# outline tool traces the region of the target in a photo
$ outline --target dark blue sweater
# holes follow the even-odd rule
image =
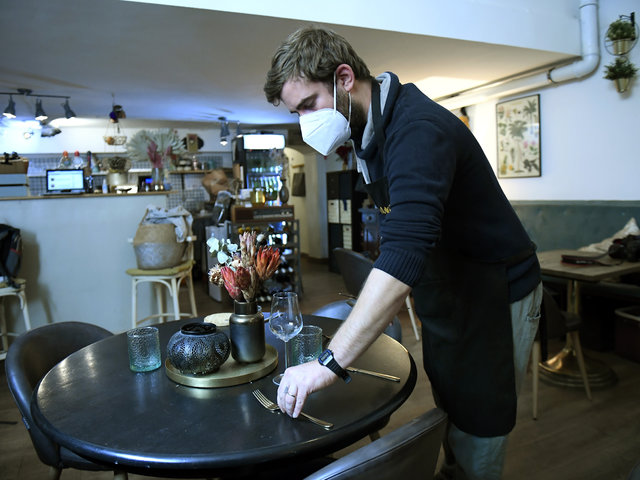
[[[381,234],[380,255],[374,266],[413,287],[422,276],[426,254],[437,244],[445,246],[471,259],[484,262],[497,262],[520,256],[516,263],[508,264],[509,298],[511,302],[521,299],[540,282],[539,264],[534,252],[522,258],[523,253],[531,249],[532,243],[501,188],[480,146],[471,132],[456,116],[427,97],[412,84],[401,85],[395,74],[391,74],[391,83],[382,116],[386,140],[384,144],[384,162],[379,157],[375,138],[362,150],[356,145],[357,155],[366,161],[372,182],[386,176],[389,184],[390,212],[381,216]]]

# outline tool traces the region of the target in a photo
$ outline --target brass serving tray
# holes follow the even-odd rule
[[[175,382],[186,386],[202,388],[214,388],[232,386],[246,383],[264,377],[276,368],[278,361],[277,349],[267,343],[265,354],[261,361],[253,363],[238,363],[231,355],[219,370],[213,373],[205,375],[186,374],[181,372],[173,366],[168,358],[165,362],[165,371],[168,377]]]

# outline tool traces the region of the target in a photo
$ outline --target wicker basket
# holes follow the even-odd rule
[[[133,243],[138,269],[153,270],[173,267],[182,263],[186,247],[186,242],[178,243],[176,240],[175,228],[173,224],[169,223],[162,223],[158,224],[144,224],[139,225],[134,238]]]

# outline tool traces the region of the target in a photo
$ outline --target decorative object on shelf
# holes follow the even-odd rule
[[[165,168],[173,166],[171,162],[179,156],[187,152],[185,147],[175,131],[171,129],[160,129],[158,130],[141,130],[132,135],[127,145],[127,151],[129,155],[133,160],[140,161],[148,160],[153,168]]]
[[[605,74],[604,78],[615,82],[616,88],[619,93],[625,92],[628,88],[632,79],[636,76],[638,70],[633,63],[623,56],[619,56],[610,64],[605,67]]]
[[[540,136],[540,124],[539,95],[536,94],[496,104],[498,167],[498,178],[541,177]]]
[[[216,324],[195,322],[186,324],[172,336],[167,346],[167,357],[174,367],[184,374],[206,375],[218,371],[221,365],[228,359],[231,347],[229,339],[225,333],[217,330]]]
[[[108,170],[107,181],[112,192],[119,186],[128,184],[128,171],[130,168],[130,161],[125,157],[115,156],[107,159]]]
[[[239,246],[229,240],[221,241],[213,237],[206,241],[211,255],[216,256],[219,263],[209,270],[209,281],[214,284],[220,286],[224,285],[228,293],[234,301],[234,313],[230,318],[230,331],[232,355],[235,360],[248,363],[259,361],[263,356],[265,351],[264,326],[263,316],[256,302],[256,293],[260,291],[263,283],[274,274],[280,263],[280,251],[276,248],[264,246],[257,247],[257,232],[244,232],[239,237]]]
[[[605,44],[608,50],[611,48],[610,52],[614,55],[626,55],[633,47],[638,38],[638,27],[635,21],[635,14],[633,11],[630,16],[621,16],[609,25],[605,35],[607,41]]]
[[[282,186],[279,192],[279,198],[281,202],[283,205],[287,204],[289,197],[289,191],[287,186],[286,185],[286,178],[281,176],[280,181],[281,179]]]
[[[116,146],[120,146],[125,144],[127,140],[127,136],[121,131],[119,120],[126,118],[126,114],[121,105],[115,105],[115,97],[112,92],[112,109],[108,116],[109,119],[107,124],[107,128],[103,139],[107,145]]]

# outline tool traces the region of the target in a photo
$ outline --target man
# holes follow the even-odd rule
[[[438,405],[448,413],[450,422],[445,443],[446,459],[440,478],[500,479],[507,436],[515,424],[516,397],[537,328],[541,298],[540,272],[534,247],[501,189],[485,156],[469,129],[455,116],[426,97],[412,84],[402,85],[394,74],[389,72],[373,79],[366,65],[344,38],[330,31],[307,26],[291,34],[274,55],[264,88],[268,100],[275,105],[282,103],[299,116],[303,140],[325,156],[351,138],[367,190],[380,211],[380,253],[352,311],[318,361],[287,369],[278,390],[278,404],[285,413],[297,418],[308,395],[337,381],[350,379],[344,370],[376,339],[403,304],[405,297],[413,290],[416,311],[422,323],[424,364]]]

